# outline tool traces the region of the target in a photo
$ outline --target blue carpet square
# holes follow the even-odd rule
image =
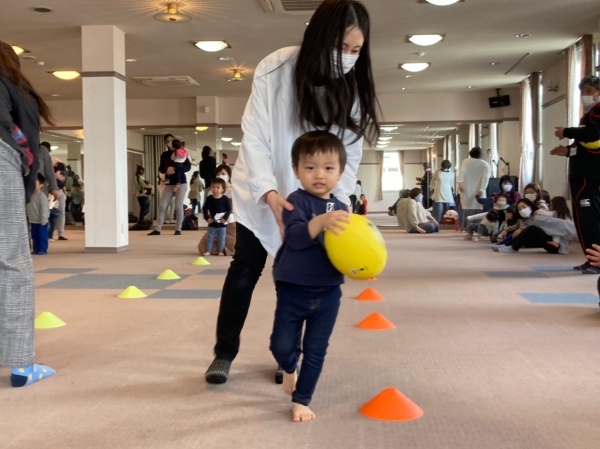
[[[37,271],[37,273],[60,274],[81,274],[96,270],[96,268],[49,268],[39,271]]]
[[[575,272],[575,270],[573,270],[572,266],[531,266],[530,269],[535,271],[542,272]]]
[[[226,275],[228,271],[228,269],[206,269],[198,273],[200,275]]]
[[[599,299],[597,295],[593,294],[560,293],[520,293],[520,295],[532,303],[541,304],[592,304],[596,305],[599,303]]]
[[[190,290],[170,289],[166,289],[152,294],[148,296],[148,298],[157,299],[219,299],[221,295],[221,290],[202,290],[196,289]]]
[[[39,288],[85,289],[124,289],[130,286],[135,286],[141,290],[148,289],[162,289],[173,285],[180,280],[157,280],[155,275],[138,275],[116,274],[80,274],[68,278],[48,283],[41,286]],[[182,279],[186,276],[181,276]]]
[[[542,272],[530,271],[487,271],[483,273],[490,277],[499,278],[524,278],[522,279],[531,278],[547,278],[548,276]]]

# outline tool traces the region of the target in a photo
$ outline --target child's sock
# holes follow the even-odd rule
[[[50,376],[56,372],[48,366],[35,364],[24,367],[12,367],[11,384],[14,387],[21,387],[29,385],[37,381]]]

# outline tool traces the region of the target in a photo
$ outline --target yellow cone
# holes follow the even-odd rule
[[[123,291],[118,295],[118,298],[129,299],[139,298],[143,298],[148,296],[136,287],[134,286],[129,286]]]
[[[169,280],[180,279],[180,277],[176,273],[169,269],[168,269],[164,271],[157,277],[157,279],[162,280]]]
[[[35,319],[35,323],[34,327],[37,329],[45,329],[61,327],[67,324],[59,318],[53,314],[49,312],[43,312]]]
[[[210,263],[203,257],[197,257],[192,263],[192,265],[210,265]]]

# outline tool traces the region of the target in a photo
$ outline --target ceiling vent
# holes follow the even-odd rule
[[[294,14],[313,13],[322,2],[322,0],[259,0],[266,13],[281,13]]]
[[[163,87],[168,88],[173,87],[177,87],[198,86],[199,84],[189,76],[163,76],[161,77],[134,77],[134,79],[139,82],[143,85],[149,87]]]

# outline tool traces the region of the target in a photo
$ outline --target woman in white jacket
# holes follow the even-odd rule
[[[238,353],[241,331],[249,309],[252,293],[266,263],[267,254],[275,255],[282,242],[282,209],[293,209],[285,198],[300,186],[292,171],[291,148],[296,138],[308,130],[323,129],[339,136],[345,144],[348,157],[346,168],[333,194],[348,205],[356,182],[356,174],[362,154],[363,136],[372,141],[377,138],[379,131],[376,113],[377,104],[370,61],[370,28],[368,12],[362,4],[354,0],[325,0],[316,11],[307,26],[301,46],[279,49],[260,62],[255,71],[252,91],[242,119],[243,138],[233,175],[233,203],[237,222],[236,251],[223,286],[216,331],[215,358],[204,375],[208,383],[223,383],[227,381],[231,363]]]

